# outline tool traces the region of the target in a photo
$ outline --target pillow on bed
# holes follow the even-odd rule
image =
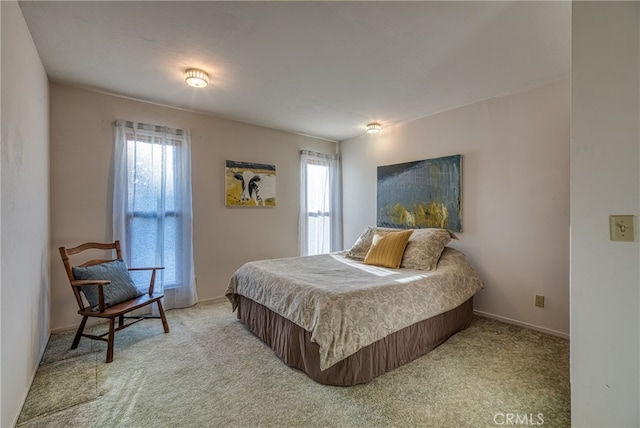
[[[451,239],[458,239],[456,235],[446,229],[440,229],[430,228],[426,229],[415,229],[409,240],[405,253],[405,257],[407,257],[406,252],[409,251],[408,267],[403,260],[401,267],[428,270],[424,267],[414,267],[417,266],[428,266],[432,263],[420,263],[419,259],[424,251],[423,247],[430,247],[430,240],[446,240],[446,235]],[[359,261],[363,261],[371,245],[375,231],[379,231],[392,232],[399,231],[399,229],[376,227],[367,227],[365,229],[345,256],[347,258]],[[437,256],[439,259],[439,254],[443,251],[441,249]],[[429,253],[437,253],[437,251],[432,251]]]
[[[423,270],[434,270],[446,245],[453,239],[458,239],[455,234],[445,229],[438,229],[431,228],[427,229],[416,229],[407,244],[402,261],[401,266],[403,268]]]
[[[344,257],[359,261],[363,261],[372,244],[373,238],[376,231],[395,232],[402,230],[402,229],[387,228],[379,227],[366,227],[349,251]]]
[[[413,230],[405,230],[397,232],[375,230],[371,245],[364,259],[365,264],[373,265],[392,268],[399,268],[408,242]]]
[[[363,261],[371,245],[375,231],[375,228],[371,227],[366,227],[349,251],[344,257],[359,261]]]

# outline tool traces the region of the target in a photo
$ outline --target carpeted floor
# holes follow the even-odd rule
[[[83,338],[77,350],[69,351],[74,331],[52,335],[19,419],[18,427],[315,427],[491,427],[508,425],[570,427],[569,370],[569,348],[567,340],[476,316],[470,328],[456,335],[431,353],[407,365],[379,377],[369,384],[350,387],[334,387],[317,384],[301,372],[288,367],[238,321],[226,301],[203,302],[191,308],[167,311],[171,333],[164,334],[159,320],[147,320],[116,334],[115,359],[111,364],[104,364],[105,344]]]

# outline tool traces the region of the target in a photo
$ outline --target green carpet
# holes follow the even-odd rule
[[[171,333],[164,334],[159,320],[147,320],[116,334],[114,362],[105,364],[105,344],[83,338],[77,351],[68,351],[74,332],[52,335],[18,421],[19,427],[344,427],[491,427],[508,425],[509,420],[522,426],[570,427],[569,372],[569,346],[568,341],[531,330],[475,316],[471,326],[422,358],[377,378],[372,383],[351,387],[335,387],[317,384],[299,371],[289,368],[235,318],[228,302],[221,300],[167,312]]]

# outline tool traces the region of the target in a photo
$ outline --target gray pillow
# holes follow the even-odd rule
[[[85,267],[73,267],[73,274],[76,280],[110,280],[111,284],[104,286],[105,307],[113,306],[124,301],[138,297],[143,294],[136,287],[123,260],[119,259],[113,261]],[[97,285],[86,285],[81,288],[92,310],[97,310],[99,302]]]
[[[372,243],[375,231],[375,227],[366,227],[349,251],[344,257],[359,261],[363,261]]]
[[[458,239],[453,233],[445,229],[429,228],[425,229],[415,229],[413,234],[406,247],[403,257],[401,267],[403,268],[423,270],[432,270],[436,269],[440,257],[446,245],[453,239]]]

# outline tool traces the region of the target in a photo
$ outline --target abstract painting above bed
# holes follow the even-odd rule
[[[442,228],[458,232],[462,232],[461,209],[461,155],[450,156],[378,167],[377,174],[377,225],[381,227],[408,229],[413,228]]]

